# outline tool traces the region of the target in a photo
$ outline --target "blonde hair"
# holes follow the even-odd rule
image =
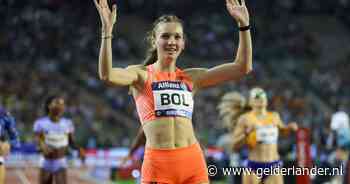
[[[223,127],[232,130],[234,129],[237,123],[238,118],[243,114],[249,110],[250,110],[247,105],[246,100],[244,96],[237,92],[230,92],[223,95],[217,108],[219,111],[219,115],[223,122]]]

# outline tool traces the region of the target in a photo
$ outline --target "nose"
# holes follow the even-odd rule
[[[173,36],[171,36],[168,40],[168,44],[171,45],[176,43],[175,37]]]

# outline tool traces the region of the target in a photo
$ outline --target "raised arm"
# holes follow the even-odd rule
[[[138,80],[137,70],[135,70],[135,67],[129,67],[125,69],[123,68],[113,68],[112,63],[112,49],[113,27],[116,21],[117,13],[117,8],[116,4],[113,5],[111,11],[108,5],[107,0],[94,0],[95,5],[99,13],[102,25],[101,32],[101,44],[99,56],[99,78],[108,84],[119,86],[127,86],[132,84]]]
[[[189,74],[192,76],[196,88],[203,88],[212,86],[228,81],[232,80],[236,81],[240,79],[247,74],[252,70],[252,44],[250,31],[249,18],[249,14],[247,8],[245,4],[245,0],[241,0],[241,4],[238,0],[226,0],[227,9],[230,14],[235,20],[238,24],[239,28],[239,46],[237,51],[236,56],[232,63],[228,63],[217,66],[210,69],[198,68],[188,69]]]

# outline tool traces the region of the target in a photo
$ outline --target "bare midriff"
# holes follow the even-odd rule
[[[250,150],[249,151],[249,157],[248,155],[249,160],[261,162],[270,162],[275,161],[280,159],[279,157],[277,144],[257,144],[255,148]]]
[[[146,138],[146,148],[163,149],[174,149],[178,148],[187,147],[197,142],[192,125],[192,121],[187,118],[181,117],[166,117],[162,118],[158,118],[155,120],[146,122],[143,124],[143,128]]]

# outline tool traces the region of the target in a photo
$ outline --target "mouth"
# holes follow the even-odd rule
[[[167,53],[172,55],[177,53],[178,51],[178,49],[176,48],[165,48],[165,50]]]

